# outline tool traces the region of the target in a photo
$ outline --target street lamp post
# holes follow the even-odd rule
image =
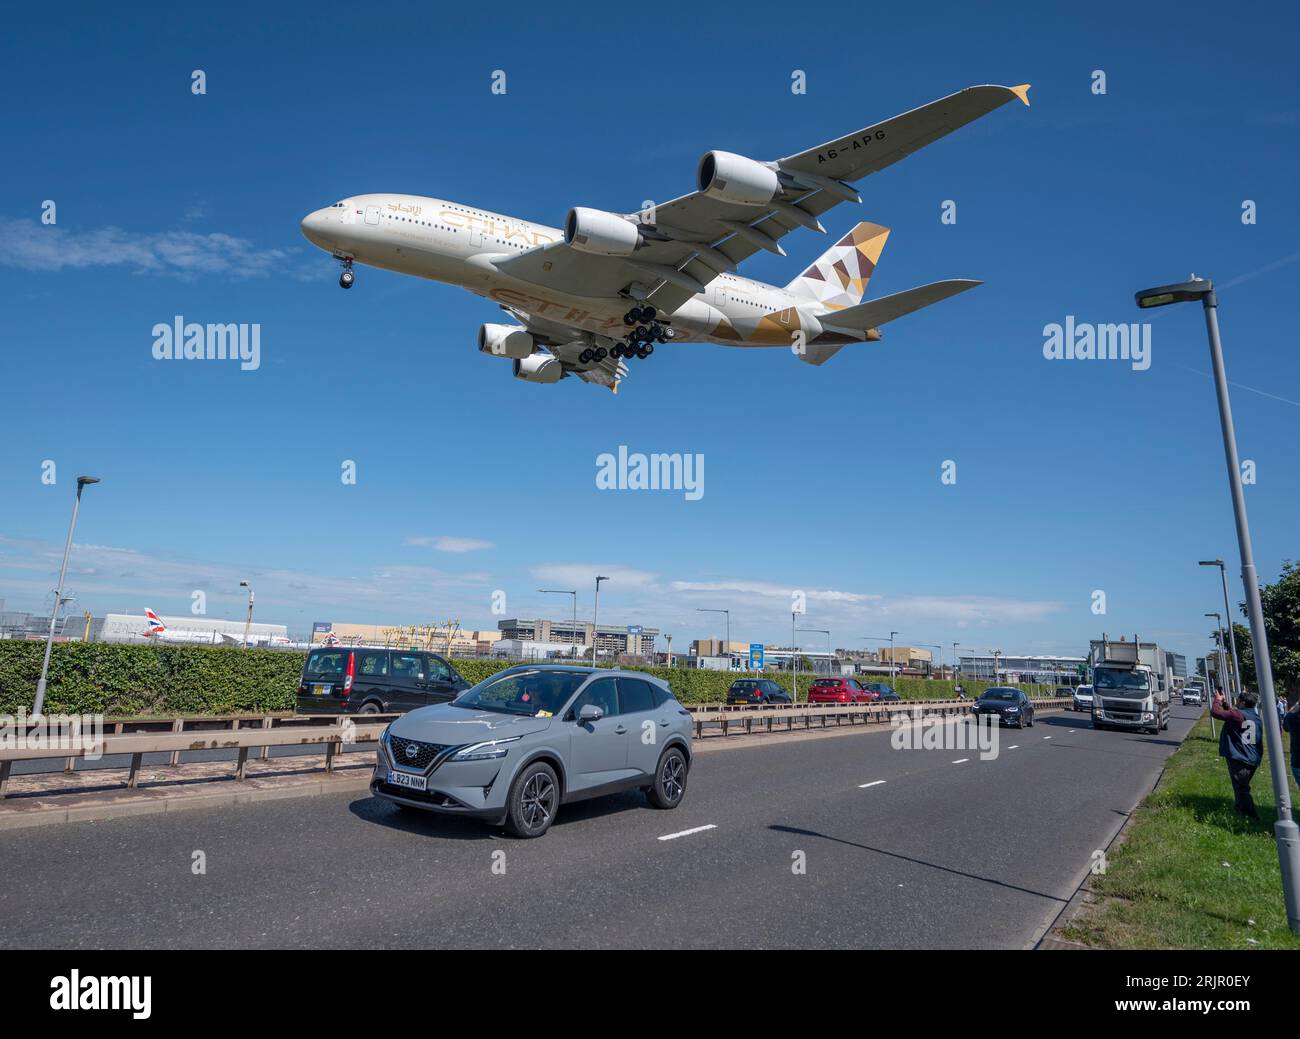
[[[897,631],[891,631],[887,639],[890,644],[890,686],[897,692],[895,685],[895,666],[894,641]],[[862,640],[869,640],[886,641],[886,636],[862,636]]]
[[[601,582],[611,579],[606,576],[597,575],[595,579],[595,597],[593,611],[593,626],[592,665],[595,666],[597,662],[598,620],[599,591]]]
[[[1218,559],[1209,561],[1199,561],[1200,566],[1216,566],[1220,569],[1222,587],[1232,663],[1232,671],[1236,678],[1236,687],[1238,696],[1241,691],[1241,674],[1235,639],[1235,634],[1232,621],[1232,612],[1229,602],[1226,578],[1226,568],[1223,560]]]
[[[952,646],[954,651],[953,658],[953,667],[954,671],[953,680],[954,688],[953,693],[955,699],[957,695],[957,688],[958,680],[957,676],[958,658],[958,650],[959,642],[953,642]]]
[[[576,590],[567,590],[539,589],[539,594],[567,594],[572,596],[573,613],[572,625],[573,637],[577,640],[576,614],[577,594]],[[575,640],[575,651],[577,644]]]
[[[1222,622],[1222,616],[1217,612],[1204,613],[1205,618],[1212,617],[1216,619],[1216,654],[1219,660],[1218,668],[1220,681],[1226,697],[1231,701],[1232,693],[1231,681],[1227,671],[1227,663]]]
[[[63,591],[67,565],[73,540],[82,492],[85,486],[99,482],[99,478],[88,476],[78,476],[75,498],[52,609],[40,676],[38,680],[33,710],[33,718],[40,718],[46,694],[48,670],[59,611],[63,601]]]
[[[1275,831],[1288,922],[1291,932],[1300,935],[1300,831],[1292,817],[1290,796],[1265,623],[1259,584],[1254,560],[1217,316],[1217,298],[1211,281],[1193,277],[1188,282],[1145,290],[1136,294],[1137,306],[1146,309],[1179,302],[1201,301],[1205,318],[1240,555],[1257,681],[1259,690],[1277,812]]]
[[[724,649],[724,654],[728,661],[728,671],[731,671],[730,640],[730,624],[729,609],[711,608],[697,608],[697,612],[712,612],[723,613],[726,617],[726,643]]]
[[[249,644],[249,637],[254,604],[254,592],[250,584],[246,581],[239,582],[240,587],[248,588],[248,601],[246,622],[243,639],[243,648],[248,648]]]

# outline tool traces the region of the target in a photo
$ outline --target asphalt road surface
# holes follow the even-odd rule
[[[1075,890],[1092,862],[1151,786],[1201,710],[1175,706],[1169,730],[1156,736],[1092,730],[1084,714],[1044,713],[1031,730],[1001,730],[997,758],[982,761],[978,751],[893,749],[889,730],[852,730],[822,738],[774,736],[698,754],[682,806],[671,812],[654,810],[636,793],[566,806],[544,838],[522,842],[474,821],[408,814],[368,796],[339,794],[13,831],[0,838],[0,915],[8,948],[372,947],[377,948],[535,947],[1018,948],[1035,943]],[[204,853],[206,873],[194,873],[195,852]]]

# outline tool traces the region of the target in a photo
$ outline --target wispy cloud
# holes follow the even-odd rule
[[[154,273],[186,278],[215,274],[244,279],[282,272],[295,254],[289,250],[261,247],[246,239],[218,232],[204,234],[185,230],[138,232],[111,226],[94,229],[74,229],[43,225],[34,220],[0,218],[0,263],[30,271],[49,272],[112,266],[140,273]]]
[[[464,553],[489,549],[496,547],[493,542],[481,539],[443,535],[436,536],[419,536],[407,538],[404,543],[415,546],[431,547],[440,552],[453,553]]]

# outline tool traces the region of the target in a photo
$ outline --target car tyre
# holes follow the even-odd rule
[[[536,762],[525,767],[514,780],[507,801],[506,830],[516,837],[526,839],[540,837],[547,831],[554,820],[559,806],[559,785],[555,771],[544,762]]]
[[[381,706],[373,701],[370,701],[363,704],[360,708],[359,713],[366,715],[372,715],[381,713]]]
[[[657,808],[667,810],[675,808],[684,797],[688,773],[688,766],[685,756],[680,748],[674,746],[665,750],[657,763],[654,782],[647,791],[647,796],[651,805]]]

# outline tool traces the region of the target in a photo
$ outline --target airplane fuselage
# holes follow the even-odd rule
[[[617,340],[627,331],[623,319],[630,302],[622,296],[590,297],[562,293],[503,273],[493,261],[564,240],[561,229],[437,198],[399,194],[357,195],[308,215],[302,222],[303,233],[314,245],[336,256],[370,266],[459,286],[512,310]],[[731,274],[723,274],[673,312],[672,325],[678,341],[705,341],[732,346],[790,346],[798,329],[810,340],[823,331],[807,301],[777,287]]]

